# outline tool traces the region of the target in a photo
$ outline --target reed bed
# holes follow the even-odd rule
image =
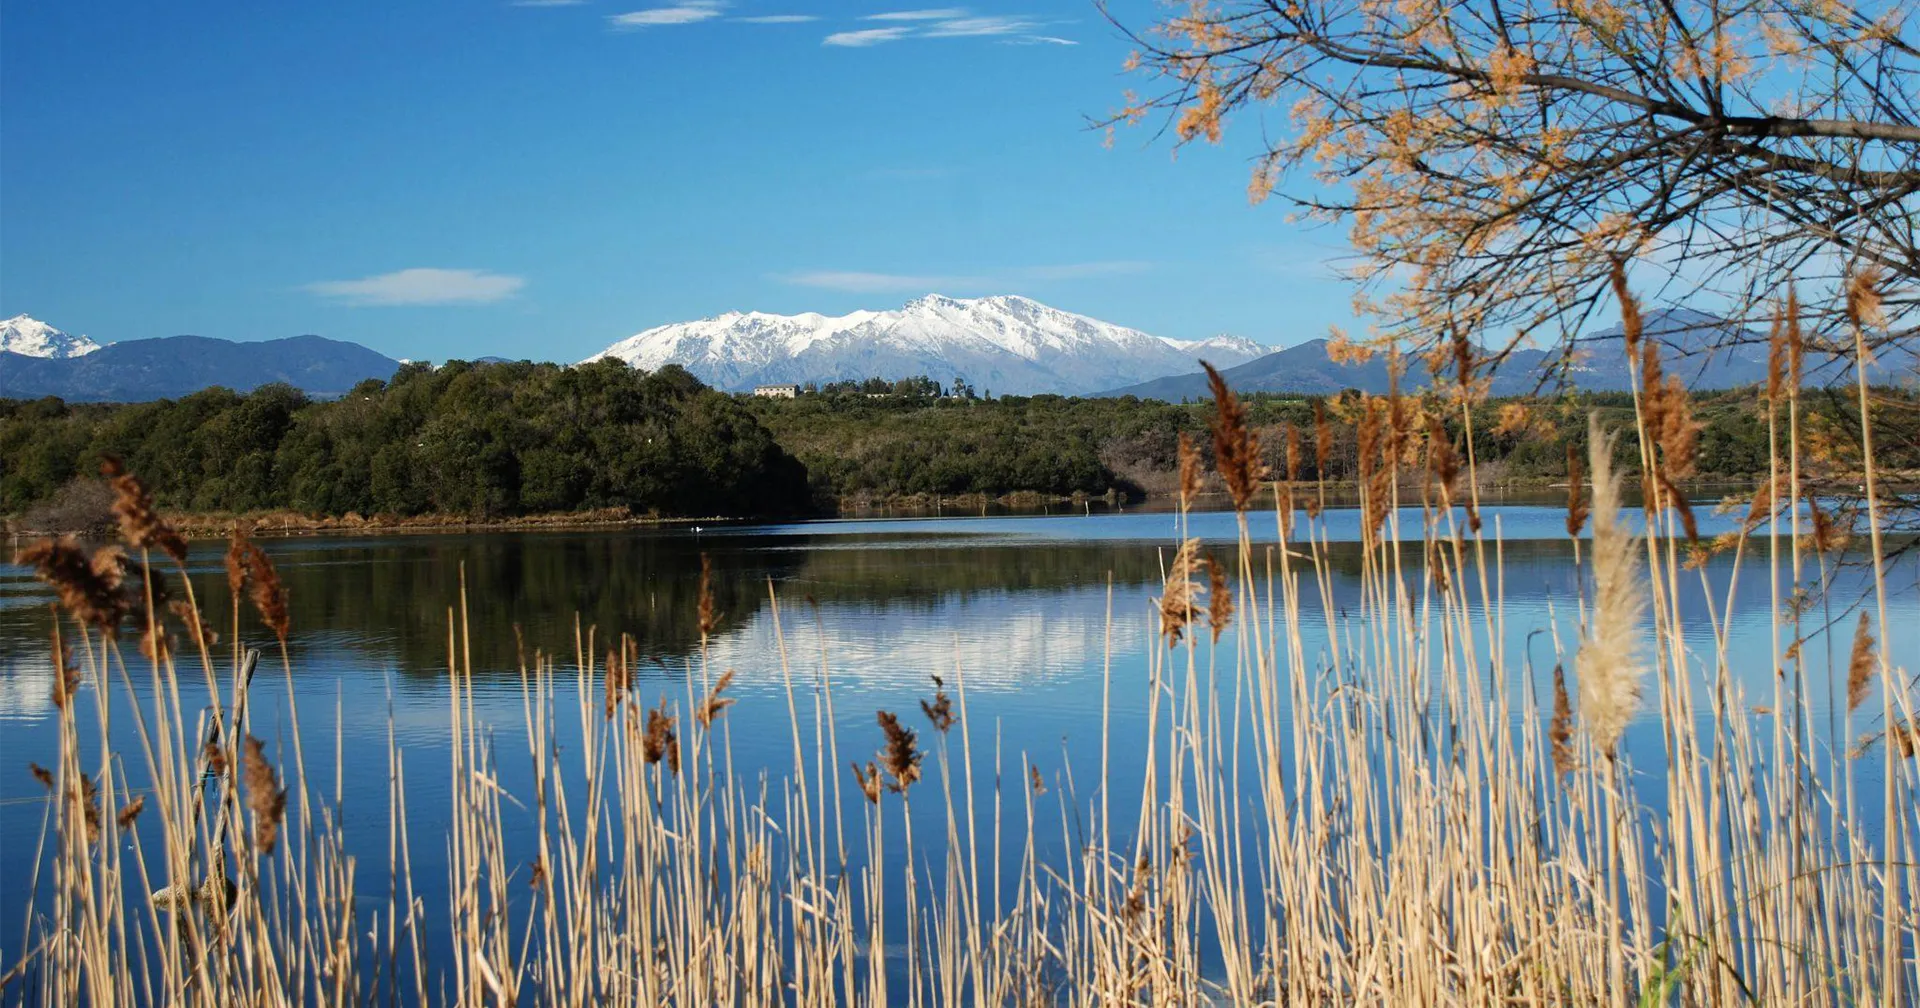
[[[642,697],[631,643],[584,627],[563,651],[525,650],[520,667],[525,751],[504,751],[474,710],[470,640],[463,600],[450,600],[444,696],[452,731],[450,765],[416,766],[391,739],[386,864],[348,855],[340,805],[294,731],[283,749],[254,737],[249,697],[284,687],[295,718],[285,598],[270,560],[237,529],[227,563],[232,611],[204,620],[175,535],[132,476],[114,471],[125,544],[91,553],[58,539],[22,554],[61,593],[51,638],[61,745],[38,774],[50,793],[27,940],[5,975],[5,999],[20,1004],[343,1005],[1912,1005],[1920,994],[1914,697],[1888,653],[1882,572],[1852,633],[1841,740],[1816,735],[1801,617],[1837,546],[1802,499],[1796,382],[1769,382],[1775,478],[1752,500],[1723,582],[1709,583],[1687,502],[1676,490],[1691,453],[1691,424],[1648,343],[1636,345],[1636,425],[1593,432],[1570,466],[1569,535],[1590,527],[1578,640],[1557,640],[1549,695],[1505,644],[1499,526],[1482,527],[1469,453],[1437,421],[1473,394],[1472,360],[1461,360],[1455,396],[1373,398],[1359,405],[1365,525],[1360,606],[1336,606],[1322,487],[1296,481],[1301,436],[1287,431],[1288,473],[1268,474],[1231,391],[1217,378],[1212,453],[1240,515],[1240,540],[1218,556],[1185,536],[1169,550],[1148,668],[1145,737],[1111,737],[1112,677],[1097,702],[1102,765],[1055,770],[1002,751],[969,716],[964,669],[931,681],[921,710],[876,711],[870,733],[838,732],[831,656],[779,653],[793,752],[777,775],[736,769],[729,726],[732,674],[699,655],[678,691]],[[1734,579],[1766,577],[1775,619],[1771,694],[1746,696],[1728,668]],[[407,781],[446,774],[453,826],[428,840],[409,832]],[[1137,804],[1113,802],[1106,755],[1119,745],[1148,752]],[[446,844],[445,900],[417,896],[412,859],[422,843]],[[156,684],[131,708],[138,747],[111,750],[108,693],[136,696],[134,676]],[[1639,463],[1650,535],[1637,532],[1619,492],[1624,457]],[[264,657],[239,643],[242,599],[261,614],[279,646]],[[1723,603],[1690,628],[1678,599],[1694,580]],[[1182,506],[1198,484],[1202,449],[1182,440]],[[1637,725],[1659,739],[1644,766],[1621,738]],[[1794,325],[1776,327],[1776,369],[1798,358]],[[505,760],[531,766],[531,791],[501,785]],[[1256,547],[1248,523],[1269,519],[1281,541]],[[1324,620],[1327,645],[1308,650],[1306,619]],[[1325,456],[1331,419],[1318,414],[1313,448]],[[1877,512],[1862,517],[1878,558]],[[715,626],[703,583],[700,630]]]

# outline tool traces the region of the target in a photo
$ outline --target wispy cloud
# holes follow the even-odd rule
[[[746,16],[733,18],[729,20],[741,23],[760,24],[794,24],[814,22],[820,20],[819,16],[807,14],[780,14],[774,15]]]
[[[922,21],[958,18],[966,16],[968,12],[964,9],[950,8],[891,11],[867,16],[863,20],[882,21]]]
[[[907,37],[911,30],[903,27],[886,27],[880,28],[840,32],[828,35],[823,40],[823,45],[838,47],[866,47],[898,40]]]
[[[514,295],[525,286],[524,278],[478,270],[460,269],[411,268],[359,279],[314,282],[304,286],[308,292],[354,306],[380,306],[474,305],[498,302]]]
[[[957,17],[940,21],[920,33],[925,37],[933,38],[946,37],[975,37],[1017,35],[1030,32],[1040,27],[1040,23],[1023,17],[1005,16],[980,16],[976,17]]]
[[[977,15],[964,8],[930,8],[886,12],[864,16],[866,21],[891,22],[887,27],[834,33],[824,40],[825,45],[848,47],[868,46],[911,38],[984,38],[1012,44],[1036,44],[1075,45],[1072,40],[1039,33],[1049,22],[1026,15]]]
[[[903,274],[861,271],[817,270],[782,275],[777,278],[794,285],[856,293],[924,293],[932,291],[995,291],[1034,282],[1065,281],[1134,274],[1151,270],[1152,264],[1144,261],[1116,260],[1031,266],[982,275],[946,274]]]
[[[724,0],[682,0],[682,2],[668,6],[638,10],[610,16],[608,20],[612,27],[622,30],[634,30],[652,27],[691,24],[706,21],[720,17],[728,5]]]

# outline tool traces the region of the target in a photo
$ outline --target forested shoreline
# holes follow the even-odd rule
[[[101,507],[91,478],[103,457],[114,456],[148,480],[163,505],[196,515],[283,513],[310,517],[309,528],[549,523],[558,515],[605,522],[650,517],[747,517],[829,512],[856,502],[1150,496],[1172,490],[1183,433],[1207,452],[1210,404],[1115,398],[941,396],[933,382],[905,382],[883,396],[853,383],[787,400],[731,395],[709,389],[678,366],[646,374],[612,361],[576,368],[526,363],[407,365],[389,382],[367,381],[339,400],[315,401],[282,384],[241,395],[216,387],[176,400],[114,405],[0,399],[0,510],[21,526],[57,525]],[[1424,435],[1432,418],[1472,461],[1485,486],[1541,486],[1564,479],[1568,445],[1581,445],[1589,410],[1617,424],[1632,417],[1632,398],[1621,392],[1475,402],[1464,417],[1457,401],[1436,393],[1405,400],[1408,422]],[[1245,402],[1268,469],[1277,476],[1288,471],[1287,443],[1295,440],[1295,477],[1339,483],[1353,479],[1363,396],[1352,392],[1326,397],[1249,396]],[[1751,388],[1691,396],[1699,443],[1697,480],[1744,483],[1765,478],[1768,454],[1765,401]],[[1844,479],[1855,470],[1858,401],[1848,391],[1804,397],[1801,433],[1821,446],[1813,478]],[[1884,388],[1874,397],[1889,431],[1909,430],[1920,415],[1920,395]],[[1895,477],[1920,471],[1920,443],[1890,436],[1880,447],[1882,471]],[[1411,437],[1402,463],[1415,470],[1423,463]],[[1316,445],[1325,429],[1325,471]]]

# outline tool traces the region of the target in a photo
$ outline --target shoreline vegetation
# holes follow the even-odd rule
[[[50,642],[59,744],[31,767],[49,797],[29,935],[1,981],[39,1003],[866,1005],[1214,1004],[1905,1005],[1919,990],[1920,723],[1909,683],[1890,655],[1876,455],[1862,456],[1868,490],[1852,549],[1869,551],[1871,594],[1842,638],[1844,701],[1836,736],[1819,735],[1823,628],[1802,616],[1850,540],[1799,477],[1811,464],[1799,391],[1775,383],[1765,401],[1768,472],[1713,573],[1696,565],[1692,510],[1675,486],[1695,470],[1697,429],[1688,398],[1662,385],[1653,342],[1639,355],[1627,300],[1629,355],[1641,380],[1625,423],[1589,411],[1580,450],[1567,452],[1567,522],[1584,584],[1572,638],[1551,637],[1551,678],[1508,648],[1501,539],[1480,522],[1472,454],[1410,397],[1366,397],[1356,418],[1362,549],[1358,597],[1334,599],[1322,484],[1336,445],[1326,423],[1281,442],[1282,467],[1268,473],[1248,409],[1215,377],[1207,463],[1195,438],[1176,443],[1182,522],[1210,467],[1239,515],[1238,543],[1218,553],[1182,533],[1166,560],[1142,684],[1107,678],[1086,727],[1101,738],[1099,767],[1061,765],[1057,753],[1005,752],[968,708],[967,669],[934,671],[919,712],[878,710],[864,732],[840,728],[835,711],[863,701],[835,685],[832,653],[763,655],[784,677],[792,763],[735,770],[729,714],[733,673],[707,659],[718,608],[706,573],[694,597],[701,642],[683,683],[643,678],[620,627],[579,627],[570,642],[525,641],[519,662],[525,723],[494,726],[474,714],[471,640],[509,629],[466,622],[466,598],[448,600],[446,703],[452,766],[411,764],[389,728],[391,797],[382,831],[386,860],[352,858],[324,752],[304,748],[297,702],[285,591],[268,555],[236,531],[223,581],[194,586],[183,541],[140,481],[109,466],[122,544],[87,554],[70,539],[43,539],[16,556],[59,593]],[[1768,588],[1775,669],[1751,695],[1730,671],[1726,640],[1741,566]],[[411,835],[407,794],[427,774],[452,805],[446,834]],[[1146,753],[1139,800],[1111,800],[1107,759],[1115,745]],[[415,895],[413,853],[427,844],[447,851],[445,903]],[[104,752],[108,697],[126,691],[139,722],[138,742]],[[1145,737],[1113,738],[1108,710],[1144,701]],[[1653,535],[1637,537],[1622,491],[1637,470]],[[531,790],[506,793],[498,770],[507,759],[531,764]],[[1304,626],[1325,619],[1330,654],[1308,654]],[[1256,546],[1248,522],[1277,517],[1280,542]],[[284,683],[288,706],[252,719]],[[1424,563],[1405,565],[1401,544],[1424,546]],[[1781,367],[1799,348],[1776,336]]]
[[[281,385],[241,395],[214,388],[179,400],[123,405],[0,400],[0,514],[11,532],[99,530],[110,524],[105,488],[91,473],[104,456],[150,475],[155,498],[195,534],[223,534],[236,518],[281,531],[511,529],[928,510],[934,513],[1165,501],[1177,493],[1179,438],[1194,438],[1208,462],[1206,404],[1048,396],[965,399],[927,393],[808,395],[788,400],[719,394],[675,366],[644,374],[615,361],[571,369],[521,363],[409,365],[389,382],[369,381],[339,401],[312,401]],[[1584,439],[1584,415],[1597,410],[1610,425],[1631,420],[1633,399],[1625,392],[1482,401],[1456,413],[1431,389],[1409,396],[1473,457],[1476,490],[1542,490],[1565,484],[1565,450]],[[1285,445],[1304,431],[1324,431],[1329,451],[1298,461],[1299,474],[1350,494],[1360,476],[1355,468],[1365,395],[1254,397],[1244,401],[1267,471],[1283,469]],[[1695,425],[1695,470],[1675,485],[1757,487],[1768,479],[1762,390],[1687,394]],[[1831,496],[1856,496],[1862,475],[1857,398],[1831,389],[1804,392],[1801,435],[1812,448],[1803,480]],[[1920,391],[1873,387],[1867,400],[1884,432],[1876,469],[1888,485],[1920,485]],[[1208,474],[1199,492],[1221,495],[1221,480]],[[1402,477],[1416,476],[1418,460],[1402,459]]]

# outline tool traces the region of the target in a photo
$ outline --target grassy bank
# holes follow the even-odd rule
[[[1477,516],[1471,458],[1440,424],[1416,424],[1405,401],[1363,401],[1354,456],[1364,533],[1360,598],[1335,600],[1320,486],[1282,456],[1279,482],[1262,481],[1248,413],[1224,391],[1212,409],[1213,472],[1241,515],[1239,543],[1210,556],[1195,539],[1170,542],[1144,696],[1091,698],[1084,730],[1147,755],[1138,804],[1111,801],[1108,765],[1040,769],[1047,755],[1003,752],[970,712],[965,674],[931,682],[921,711],[874,711],[873,728],[855,737],[832,727],[861,697],[835,689],[834,655],[779,652],[793,756],[770,777],[733,765],[728,670],[696,658],[684,683],[640,682],[623,638],[586,628],[562,651],[524,650],[525,751],[498,749],[473,711],[471,641],[512,628],[449,623],[445,685],[452,765],[417,767],[393,744],[387,863],[352,861],[321,751],[273,755],[254,740],[250,698],[293,682],[284,596],[272,564],[243,538],[230,551],[231,611],[201,614],[175,536],[134,481],[115,487],[131,562],[51,541],[23,555],[62,595],[54,646],[61,745],[46,755],[49,827],[33,867],[43,899],[7,992],[36,1003],[862,1004],[1907,1005],[1920,989],[1914,696],[1890,654],[1882,577],[1851,626],[1842,738],[1817,737],[1804,655],[1819,628],[1799,620],[1850,536],[1882,556],[1877,496],[1846,526],[1802,492],[1801,403],[1785,389],[1768,399],[1769,489],[1752,500],[1724,582],[1691,567],[1686,499],[1670,491],[1693,463],[1685,398],[1638,396],[1624,423],[1590,415],[1567,517],[1587,577],[1578,639],[1552,639],[1552,689],[1532,694],[1524,655],[1507,651],[1501,540]],[[1764,695],[1745,695],[1729,672],[1726,642],[1736,578],[1765,581],[1777,664]],[[138,675],[161,684],[139,712],[138,749],[103,753],[105,698]],[[428,773],[453,806],[446,836],[410,833],[407,783]],[[452,884],[443,903],[416,899],[410,853],[445,844]],[[1648,488],[1653,538],[1635,537],[1620,494],[1629,470]],[[276,640],[258,664],[243,647],[242,597]],[[1144,737],[1113,737],[1108,712],[1119,702],[1147,708]],[[1203,479],[1200,451],[1176,447],[1183,506]],[[507,794],[497,772],[505,759],[532,766],[532,792]],[[1633,722],[1656,725],[1662,744],[1639,756],[1620,744]],[[1315,609],[1328,621],[1329,652],[1308,654],[1303,620]],[[717,625],[704,581],[693,602],[703,639]],[[1277,523],[1279,546],[1254,546],[1253,521]],[[1704,613],[1679,601],[1697,583],[1710,601]],[[553,743],[561,719],[582,733],[566,748]],[[155,786],[133,793],[128,764]],[[161,603],[160,571],[181,590]],[[211,646],[201,616],[227,633]]]

